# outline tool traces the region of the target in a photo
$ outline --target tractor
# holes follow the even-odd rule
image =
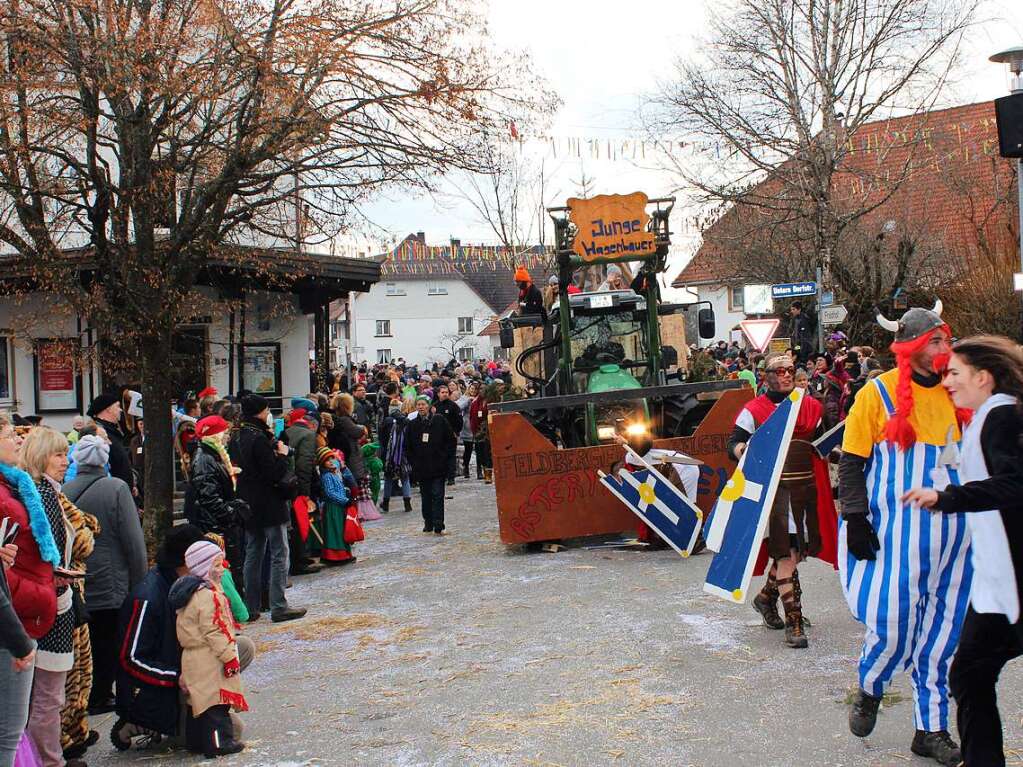
[[[675,198],[648,199],[641,193],[569,200],[567,206],[547,209],[554,224],[559,285],[557,299],[547,315],[514,316],[501,321],[501,346],[525,346],[514,361],[515,370],[528,381],[528,397],[491,405],[489,421],[502,539],[507,543],[527,543],[625,530],[632,521],[614,498],[596,483],[596,471],[607,471],[624,455],[618,436],[634,437],[647,433],[659,446],[680,448],[703,461],[717,476],[726,461],[723,448],[737,411],[752,393],[736,381],[684,382],[679,372],[667,373],[678,366],[679,350],[661,343],[661,318],[696,309],[700,337],[714,336],[714,315],[710,306],[661,303],[656,277],[665,271],[670,240],[669,217]],[[584,268],[623,262],[640,263],[629,289],[568,293],[574,273]],[[696,440],[712,407],[719,412],[712,425],[717,439]]]

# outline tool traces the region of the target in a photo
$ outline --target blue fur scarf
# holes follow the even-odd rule
[[[61,559],[54,540],[49,520],[45,513],[37,486],[29,474],[22,470],[0,462],[0,474],[17,492],[28,513],[32,533],[38,547],[41,559],[56,567],[60,565]]]

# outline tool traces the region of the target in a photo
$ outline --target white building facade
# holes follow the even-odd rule
[[[353,296],[354,335],[351,340],[352,358],[355,362],[384,363],[403,358],[408,364],[445,363],[453,358],[463,361],[492,356],[490,339],[478,335],[494,316],[494,310],[460,276],[448,275],[413,278],[403,275],[385,276],[367,292]]]

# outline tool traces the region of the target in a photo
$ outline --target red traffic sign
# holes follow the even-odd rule
[[[780,324],[779,318],[771,318],[769,319],[750,319],[744,320],[739,323],[741,330],[752,346],[760,352],[764,352],[768,347],[772,339]]]

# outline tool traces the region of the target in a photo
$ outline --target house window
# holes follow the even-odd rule
[[[12,393],[11,380],[12,376],[11,369],[11,348],[9,338],[0,336],[0,403],[5,403],[10,404],[12,397]]]
[[[462,347],[457,350],[457,359],[462,362],[472,361],[475,354],[475,347]]]
[[[386,336],[391,336],[390,320],[376,320],[376,330],[375,334],[377,337]]]
[[[738,312],[743,311],[744,305],[744,290],[743,286],[729,288],[729,298],[728,302],[729,306],[729,311]]]
[[[448,291],[446,286],[440,283],[428,283],[428,295],[447,295]]]
[[[380,364],[389,364],[392,359],[391,353],[391,349],[377,349],[377,362]]]
[[[473,317],[458,317],[458,334],[469,334],[473,333]]]
[[[402,296],[406,295],[406,291],[396,283],[392,282],[385,283],[386,293],[387,296]]]

